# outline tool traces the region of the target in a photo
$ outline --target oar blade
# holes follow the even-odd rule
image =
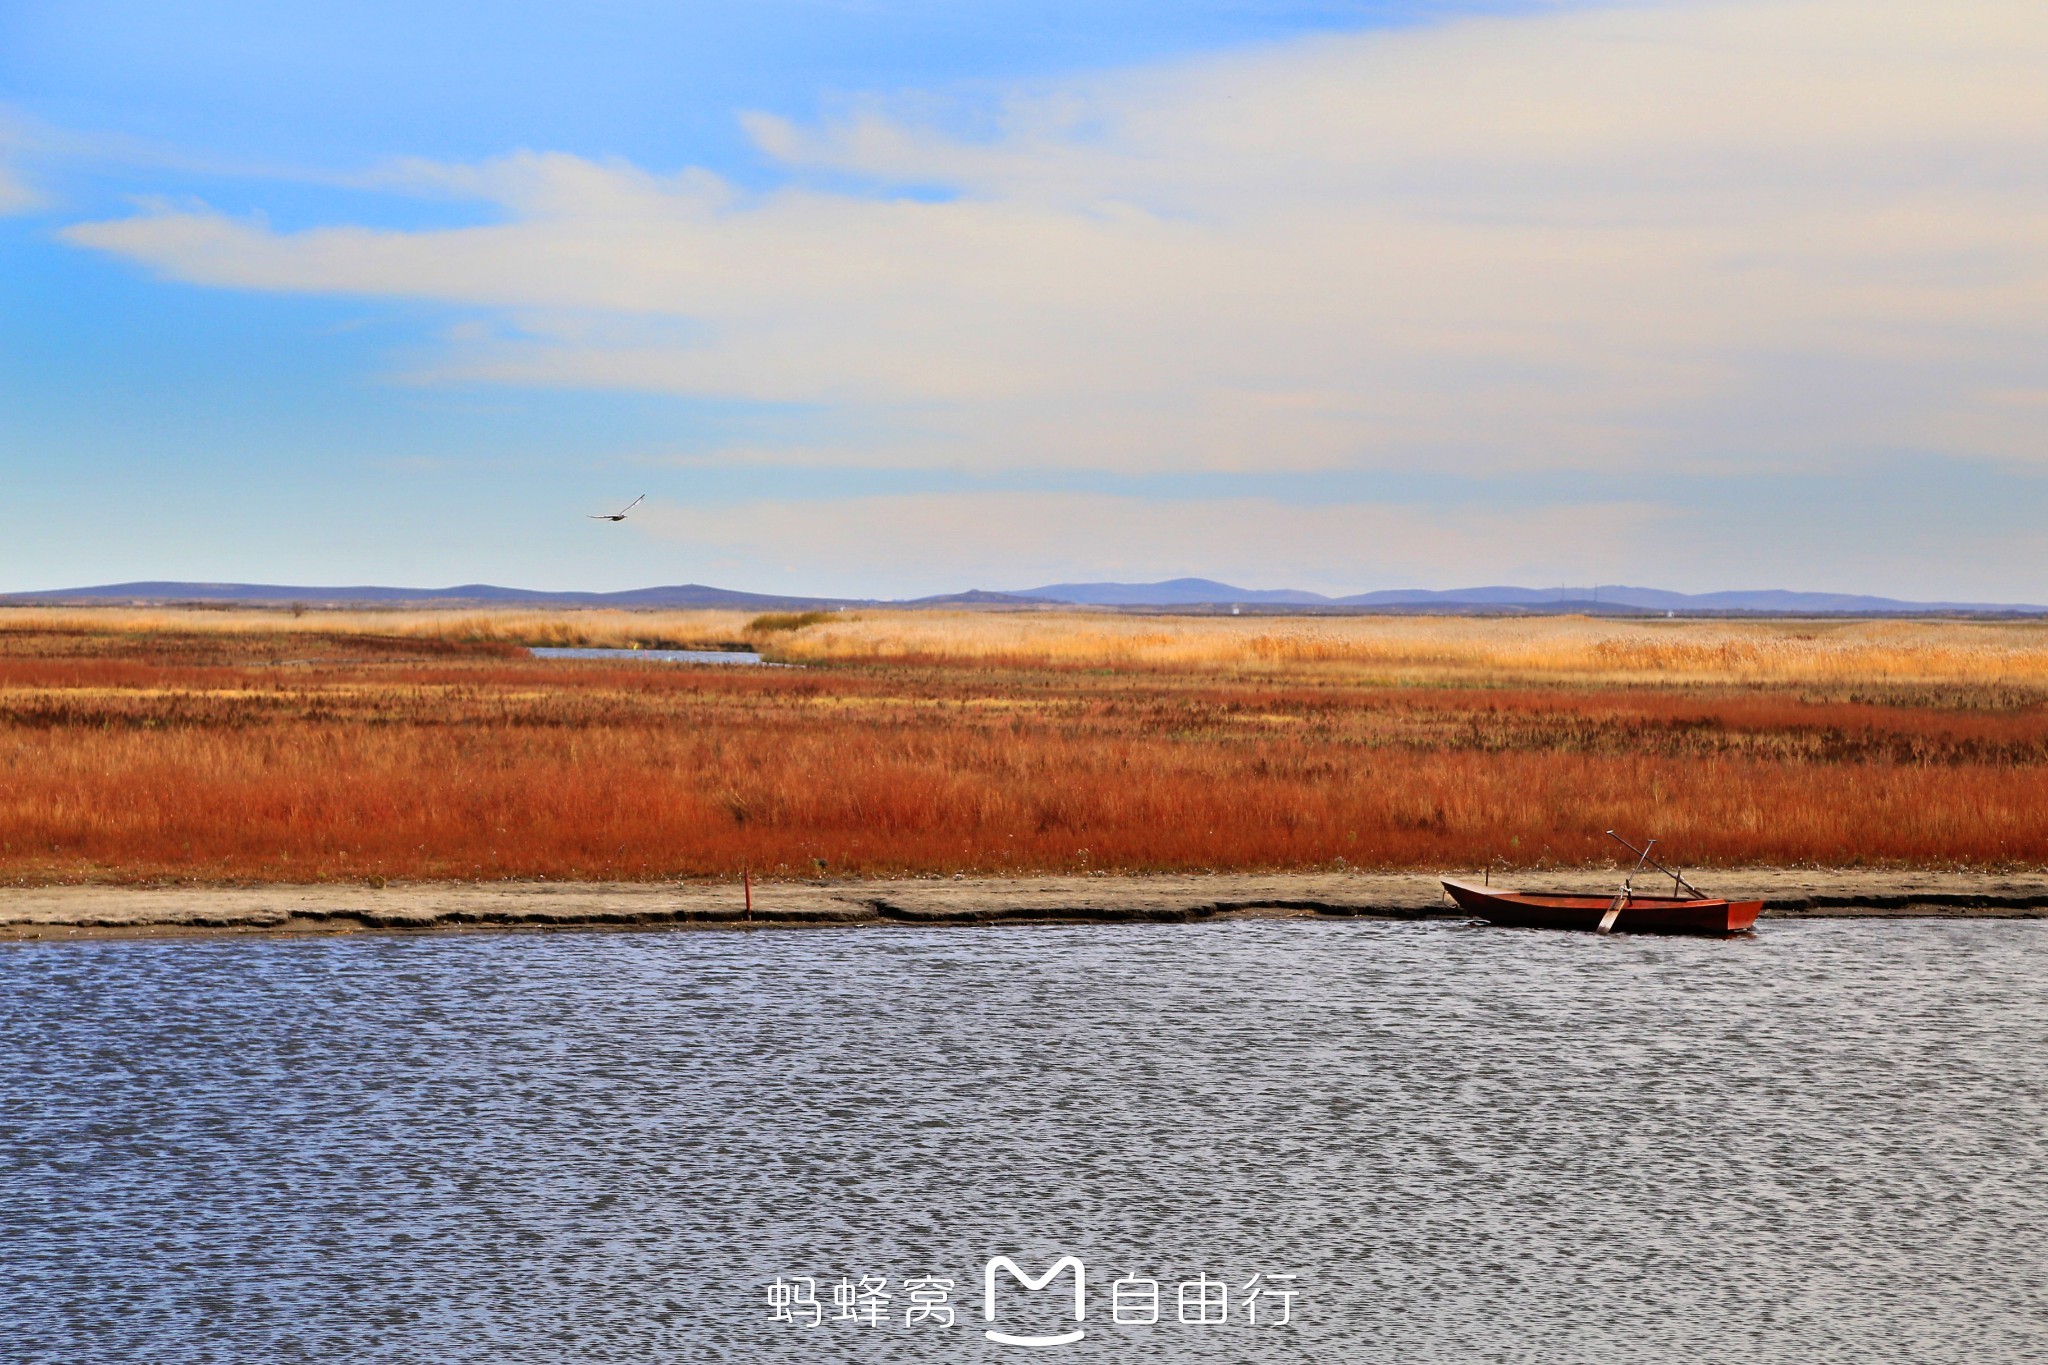
[[[1626,901],[1626,896],[1617,896],[1614,901],[1606,911],[1597,927],[1596,932],[1603,935],[1611,932]]]

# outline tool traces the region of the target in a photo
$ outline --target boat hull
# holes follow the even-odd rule
[[[1459,907],[1493,924],[1594,931],[1615,902],[1613,896],[1554,895],[1480,886],[1443,879],[1444,890]],[[1751,931],[1764,902],[1632,895],[1621,909],[1612,928],[1614,932],[1727,935]]]

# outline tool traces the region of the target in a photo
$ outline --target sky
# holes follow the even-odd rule
[[[1778,587],[1951,600],[2048,602],[2048,7],[2035,0],[756,0],[734,3],[0,0],[0,592],[144,579],[606,590],[680,582],[843,597],[1193,576],[1342,593],[1388,588],[1623,583],[1696,591]],[[626,523],[589,519],[646,493]]]

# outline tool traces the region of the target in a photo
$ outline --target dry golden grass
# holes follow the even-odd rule
[[[1532,680],[1553,678],[1587,682],[1846,683],[1981,683],[2048,686],[2048,622],[1603,620],[1582,618],[1129,616],[1074,612],[1018,613],[865,612],[812,627],[777,645],[778,657],[799,661],[951,661],[1089,667],[1153,667],[1269,671],[1316,664],[1399,680]]]
[[[860,613],[755,634],[770,650],[826,666],[776,670],[531,660],[513,642],[700,644],[749,636],[743,614],[625,613],[33,613],[0,614],[0,878],[663,877],[825,869],[873,874],[1331,866],[1424,867],[1605,862],[1604,828],[1656,835],[1683,861],[2034,865],[2048,859],[2048,711],[2040,628],[2033,625],[1135,618],[1073,613]]]
[[[104,637],[187,635],[229,637],[371,637],[458,642],[510,643],[524,646],[619,648],[732,648],[746,643],[755,613],[735,611],[522,610],[325,610],[90,607],[86,608],[0,607],[0,638],[9,633],[76,634]]]
[[[765,615],[733,611],[495,610],[312,611],[94,608],[0,608],[0,640],[10,632],[125,637],[140,635],[382,637],[397,640],[611,648],[756,648],[779,660],[806,663],[956,663],[998,666],[1192,670],[1271,674],[1303,669],[1391,681],[1569,681],[1577,683],[1974,684],[2048,688],[2048,622],[1928,620],[1616,620],[1581,618],[1148,616],[1082,611],[863,611]]]

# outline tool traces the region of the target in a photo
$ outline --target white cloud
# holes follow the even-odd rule
[[[0,164],[0,215],[11,215],[29,212],[41,207],[45,202],[41,194],[34,190],[16,173],[4,164]]]
[[[872,435],[843,453],[864,462],[1128,469],[1690,467],[1730,459],[1812,462],[1889,446],[2022,460],[2048,453],[2048,412],[2011,396],[2040,392],[2048,326],[2048,9],[2035,0],[1707,0],[1582,9],[1311,40],[1013,92],[986,133],[965,135],[929,106],[875,104],[813,129],[756,117],[756,139],[792,170],[788,188],[750,196],[699,170],[668,177],[563,155],[523,154],[478,167],[396,166],[386,179],[501,204],[506,221],[476,228],[397,231],[340,226],[288,233],[207,211],[171,209],[71,228],[72,241],[133,258],[178,279],[231,287],[426,297],[503,310],[503,321],[427,368],[438,378],[646,389],[833,406]]]
[[[22,139],[4,117],[0,115],[0,217],[31,212],[46,206],[47,199],[23,177],[13,163],[13,156]]]

